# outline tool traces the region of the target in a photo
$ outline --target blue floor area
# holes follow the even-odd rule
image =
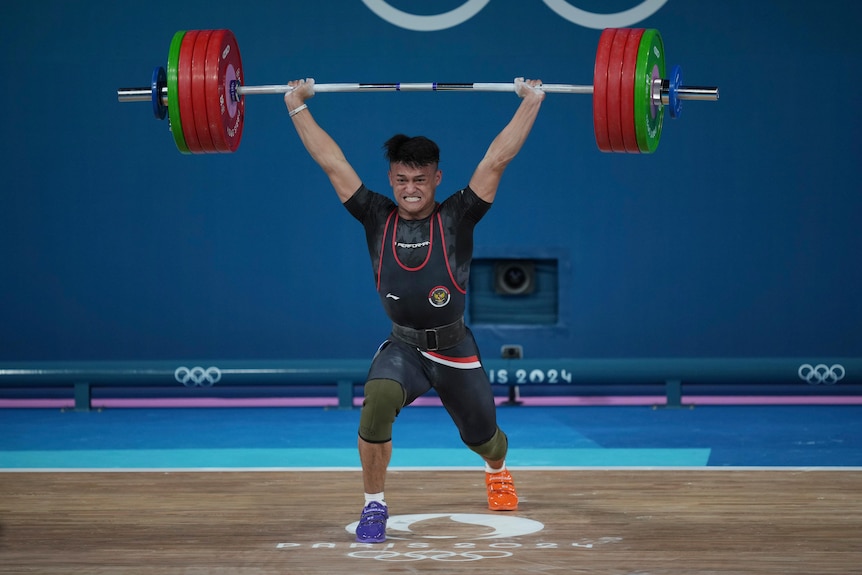
[[[520,407],[500,407],[499,422],[510,438],[509,464],[513,467],[680,467],[723,466],[862,467],[862,406],[703,406],[675,409],[640,407]],[[65,469],[329,468],[359,467],[355,446],[359,410],[288,407],[284,408],[120,409],[79,413],[47,409],[0,409],[0,469]],[[475,467],[480,461],[462,445],[454,427],[443,408],[414,406],[404,409],[395,425],[393,467]]]

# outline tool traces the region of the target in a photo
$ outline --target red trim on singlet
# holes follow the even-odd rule
[[[470,363],[475,362],[480,360],[477,355],[470,356],[466,357],[454,357],[443,355],[439,353],[431,351],[426,351],[427,354],[435,357],[440,359],[444,359],[452,362],[459,363]]]
[[[407,271],[417,271],[423,268],[429,260],[433,247],[433,223],[429,223],[429,245],[425,260],[417,267],[411,268],[403,264],[399,259],[397,255],[396,244],[397,232],[397,228],[399,217],[396,212],[395,220],[393,225],[392,244],[392,248],[393,256],[397,264],[403,269]],[[437,216],[439,220],[439,212]],[[388,219],[387,221],[387,228],[388,226]]]
[[[429,260],[433,247],[433,218],[436,216],[439,228],[442,248],[447,271],[453,286],[462,294],[466,294],[466,289],[459,285],[455,278],[451,268],[444,238],[444,230],[442,224],[442,218],[439,212],[435,212],[429,227],[429,246],[426,258],[418,267],[411,268],[403,264],[397,256],[396,242],[397,236],[397,228],[399,217],[395,208],[388,216],[384,228],[384,233],[381,242],[380,256],[378,264],[377,277],[377,290],[379,291],[380,285],[385,246],[389,225],[393,215],[395,215],[395,219],[393,224],[392,243],[392,250],[393,256],[397,264],[403,269],[407,271],[417,271],[423,268]]]
[[[462,294],[466,294],[466,289],[461,287],[455,279],[450,265],[446,248],[446,243],[444,239],[444,233],[442,223],[442,219],[437,212],[438,223],[440,230],[441,243],[443,249],[444,259],[449,276],[453,286]]]
[[[444,355],[431,351],[420,351],[420,353],[427,358],[441,364],[458,369],[472,369],[481,368],[482,366],[478,356],[476,355],[465,357],[453,357]]]
[[[380,289],[380,285],[383,261],[384,259],[384,251],[385,247],[386,237],[388,230],[389,223],[393,215],[397,213],[397,209],[393,209],[387,218],[386,223],[384,227],[384,233],[381,241],[381,245],[378,265],[377,276],[377,291],[381,290]],[[393,235],[394,238],[394,232]]]

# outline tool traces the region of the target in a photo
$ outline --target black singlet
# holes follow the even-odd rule
[[[363,224],[378,293],[386,313],[394,323],[418,329],[427,329],[449,324],[463,316],[473,248],[473,228],[491,207],[467,187],[438,204],[430,217],[420,220],[405,220],[398,216],[396,203],[392,199],[372,191],[363,185],[344,205],[353,216]]]
[[[393,322],[418,329],[429,329],[448,324],[463,316],[472,255],[474,226],[487,212],[491,204],[482,200],[468,187],[454,194],[436,206],[433,215],[423,220],[404,220],[397,217],[397,206],[393,200],[369,190],[363,185],[344,205],[364,225],[377,289],[385,310]],[[369,370],[368,379],[387,379],[399,382],[405,391],[405,406],[434,387],[455,424],[464,443],[473,446],[483,445],[497,433],[494,396],[472,332],[467,328],[465,338],[455,346],[440,352],[419,350],[391,337],[380,346]]]

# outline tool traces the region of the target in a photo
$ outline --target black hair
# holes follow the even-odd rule
[[[439,163],[439,148],[436,143],[424,136],[409,137],[403,134],[397,134],[384,143],[385,156],[390,163],[401,163],[415,168]]]

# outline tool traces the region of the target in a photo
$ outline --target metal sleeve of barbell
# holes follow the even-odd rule
[[[680,86],[677,90],[677,97],[682,100],[690,100],[717,101],[719,98],[719,87],[691,86]]]
[[[117,90],[118,102],[127,102],[150,101],[152,98],[152,89],[148,87],[142,87],[138,88],[122,88]]]
[[[430,83],[356,83],[314,84],[314,93],[343,92],[434,91],[464,91],[487,92],[515,92],[515,83],[444,83],[432,82]],[[265,94],[281,94],[291,91],[292,87],[288,85],[265,85],[263,86],[237,86],[236,90],[238,95]],[[593,87],[589,85],[549,84],[544,84],[541,88],[547,93],[593,94]]]

